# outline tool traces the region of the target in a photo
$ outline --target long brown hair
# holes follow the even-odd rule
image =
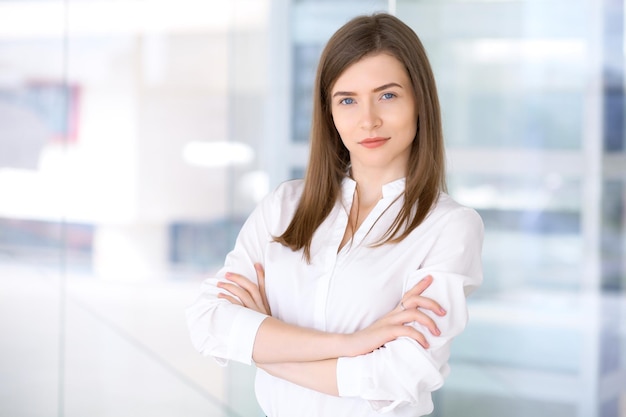
[[[309,160],[305,176],[304,190],[294,216],[284,233],[274,240],[294,250],[304,249],[304,257],[310,263],[312,238],[315,231],[329,214],[341,193],[341,184],[349,169],[350,157],[334,125],[331,110],[330,94],[335,82],[348,67],[366,56],[381,53],[391,54],[403,64],[410,78],[414,91],[418,124],[416,136],[412,144],[407,170],[403,205],[396,219],[381,240],[379,244],[402,241],[425,219],[441,192],[445,190],[445,161],[440,109],[435,80],[423,45],[413,30],[397,18],[384,12],[372,15],[356,17],[344,25],[331,37],[323,51],[319,62],[313,94],[314,100]]]

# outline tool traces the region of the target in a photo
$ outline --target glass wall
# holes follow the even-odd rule
[[[449,191],[458,201],[478,209],[486,224],[484,285],[470,300],[470,326],[453,345],[451,377],[436,395],[435,416],[533,416],[626,417],[626,163],[624,127],[624,1],[566,0],[236,0],[230,1],[0,0],[0,331],[0,416],[61,416],[262,416],[253,394],[253,368],[234,364],[223,368],[192,350],[186,328],[183,309],[194,299],[202,279],[220,266],[246,216],[265,194],[283,180],[301,176],[306,162],[312,85],[316,62],[327,38],[353,15],[389,9],[414,28],[425,44],[435,71],[442,104],[448,153]]]
[[[397,14],[405,19],[424,40],[434,66],[441,94],[448,148],[450,193],[463,203],[479,209],[487,229],[484,254],[485,284],[472,300],[470,326],[454,345],[451,377],[438,397],[437,415],[524,416],[626,416],[625,261],[625,198],[626,160],[624,156],[623,99],[624,20],[623,2],[569,1],[397,1]]]
[[[0,350],[0,415],[20,416],[247,416],[259,412],[250,392],[244,402],[233,393],[229,370],[201,357],[191,346],[183,310],[196,296],[201,279],[222,261],[244,216],[268,190],[268,176],[262,172],[263,111],[267,88],[269,1],[218,1],[4,0],[0,2],[0,328],[3,334]]]

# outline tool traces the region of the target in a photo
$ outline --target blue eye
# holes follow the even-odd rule
[[[384,93],[381,98],[384,100],[388,100],[393,98],[397,96],[396,95],[392,93]]]
[[[347,105],[352,104],[354,103],[354,99],[349,97],[345,98],[340,101],[340,104],[345,104]]]

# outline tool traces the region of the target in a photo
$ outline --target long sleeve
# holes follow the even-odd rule
[[[394,409],[402,415],[400,407],[408,406],[411,415],[426,414],[433,410],[431,392],[439,388],[449,372],[448,361],[452,339],[464,330],[468,320],[466,297],[482,283],[482,269],[481,256],[483,237],[483,222],[474,210],[460,207],[451,212],[443,219],[445,223],[423,262],[406,280],[405,291],[409,289],[425,276],[432,275],[434,279],[433,284],[422,294],[438,301],[448,312],[443,318],[428,312],[437,324],[442,333],[439,337],[432,336],[426,328],[414,324],[428,339],[431,348],[425,349],[414,341],[406,338],[396,340],[369,354],[350,358],[339,358],[337,366],[339,393],[341,397],[357,397],[367,400],[376,411],[383,412]]]
[[[262,262],[265,249],[272,238],[269,228],[275,195],[270,195],[256,208],[244,224],[238,236],[233,250],[227,255],[224,266],[215,276],[207,279],[202,283],[200,295],[192,305],[187,308],[186,315],[191,338],[194,347],[204,355],[213,356],[220,364],[226,364],[230,359],[247,364],[251,363],[254,340],[259,326],[267,316],[216,297],[221,291],[216,285],[224,276],[226,272],[237,273],[256,281],[255,262]]]

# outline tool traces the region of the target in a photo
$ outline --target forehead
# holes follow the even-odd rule
[[[367,55],[349,66],[339,75],[333,86],[332,91],[354,91],[362,89],[374,88],[388,83],[395,82],[408,89],[410,82],[408,74],[403,64],[395,57],[387,53],[380,53],[373,55]]]

